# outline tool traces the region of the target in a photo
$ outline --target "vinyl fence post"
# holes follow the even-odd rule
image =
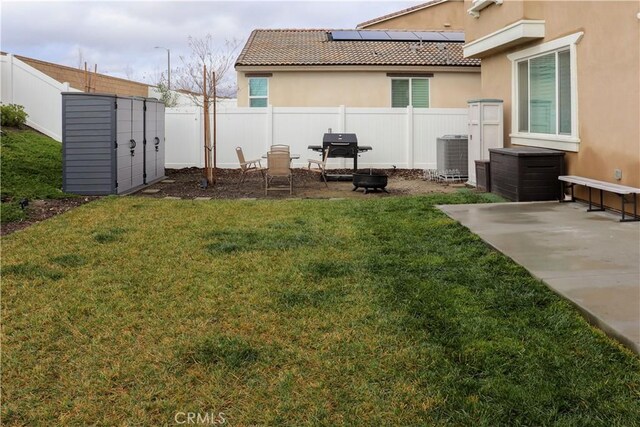
[[[204,167],[204,157],[203,150],[200,150],[200,142],[203,138],[203,128],[204,112],[202,107],[196,107],[196,127],[197,125],[196,132],[197,138],[194,142],[195,152],[199,153],[198,164],[199,167],[202,168]]]
[[[9,54],[7,55],[8,61],[8,97],[8,104],[13,104],[14,102],[14,93],[13,70],[14,66],[13,61],[13,54]]]
[[[345,105],[340,105],[338,110],[339,118],[339,132],[343,133],[347,133],[346,126],[346,109]]]
[[[406,134],[407,154],[407,166],[410,170],[414,168],[414,111],[413,106],[409,105],[406,110],[407,118],[407,130]]]
[[[266,150],[269,151],[274,139],[274,131],[273,122],[274,118],[273,116],[274,110],[273,112],[273,107],[270,103],[266,110],[267,117],[266,118],[266,122],[267,130],[266,128],[267,136],[266,140],[267,144]]]

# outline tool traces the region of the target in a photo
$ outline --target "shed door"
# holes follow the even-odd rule
[[[132,104],[133,108],[132,113],[132,138],[135,142],[132,155],[132,186],[135,188],[144,184],[144,104],[144,100],[140,99],[133,99]]]
[[[482,160],[481,122],[481,116],[480,103],[470,103],[468,107],[468,129],[469,133],[468,144],[468,182],[472,185],[476,185],[475,160]]]
[[[503,124],[502,103],[488,103],[481,103],[481,136],[482,146],[481,159],[489,159],[489,148],[503,148]]]
[[[156,148],[157,121],[156,117],[157,111],[157,102],[146,102],[145,121],[145,183],[153,182],[158,177],[156,164],[157,160]]]
[[[144,180],[143,173],[143,113],[143,101],[129,98],[117,98],[117,156],[117,193],[120,194],[129,191],[134,188],[143,185]]]
[[[130,152],[130,147],[132,136],[132,100],[125,98],[118,98],[117,101],[117,187],[117,193],[122,193],[132,189],[132,156]]]
[[[157,118],[156,123],[157,141],[158,145],[155,153],[156,157],[156,177],[159,178],[165,176],[165,107],[164,103],[157,103],[156,118]]]

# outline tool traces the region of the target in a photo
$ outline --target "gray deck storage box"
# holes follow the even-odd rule
[[[63,163],[63,192],[86,195],[102,195],[127,193],[164,177],[164,105],[157,107],[158,101],[154,99],[127,97],[105,94],[63,93],[62,103]],[[145,108],[152,106],[152,113],[146,114]]]
[[[564,152],[550,149],[527,147],[513,147],[511,148],[499,148],[489,149],[490,155],[490,169],[491,191],[513,201],[531,201],[558,200],[560,193],[559,176],[564,174]]]

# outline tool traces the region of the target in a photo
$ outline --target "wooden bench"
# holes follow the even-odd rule
[[[575,185],[586,186],[589,190],[589,207],[587,211],[604,211],[603,198],[603,190],[617,194],[621,197],[622,207],[622,217],[621,222],[634,221],[640,221],[637,211],[637,199],[636,195],[640,193],[640,188],[636,188],[597,180],[578,176],[559,176],[561,188],[561,197],[560,202],[565,202],[564,197],[565,184],[571,189],[571,202],[575,202],[574,189]],[[627,198],[630,194],[632,198],[633,208],[633,218],[629,218],[625,216],[625,204],[630,202]],[[593,208],[592,195],[592,188],[600,190],[599,208]]]

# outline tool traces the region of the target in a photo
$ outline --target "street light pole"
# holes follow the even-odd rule
[[[165,47],[157,46],[153,48],[160,49],[165,49],[167,52],[167,69],[168,81],[167,87],[170,91],[171,87],[171,77],[170,58],[170,49]]]

